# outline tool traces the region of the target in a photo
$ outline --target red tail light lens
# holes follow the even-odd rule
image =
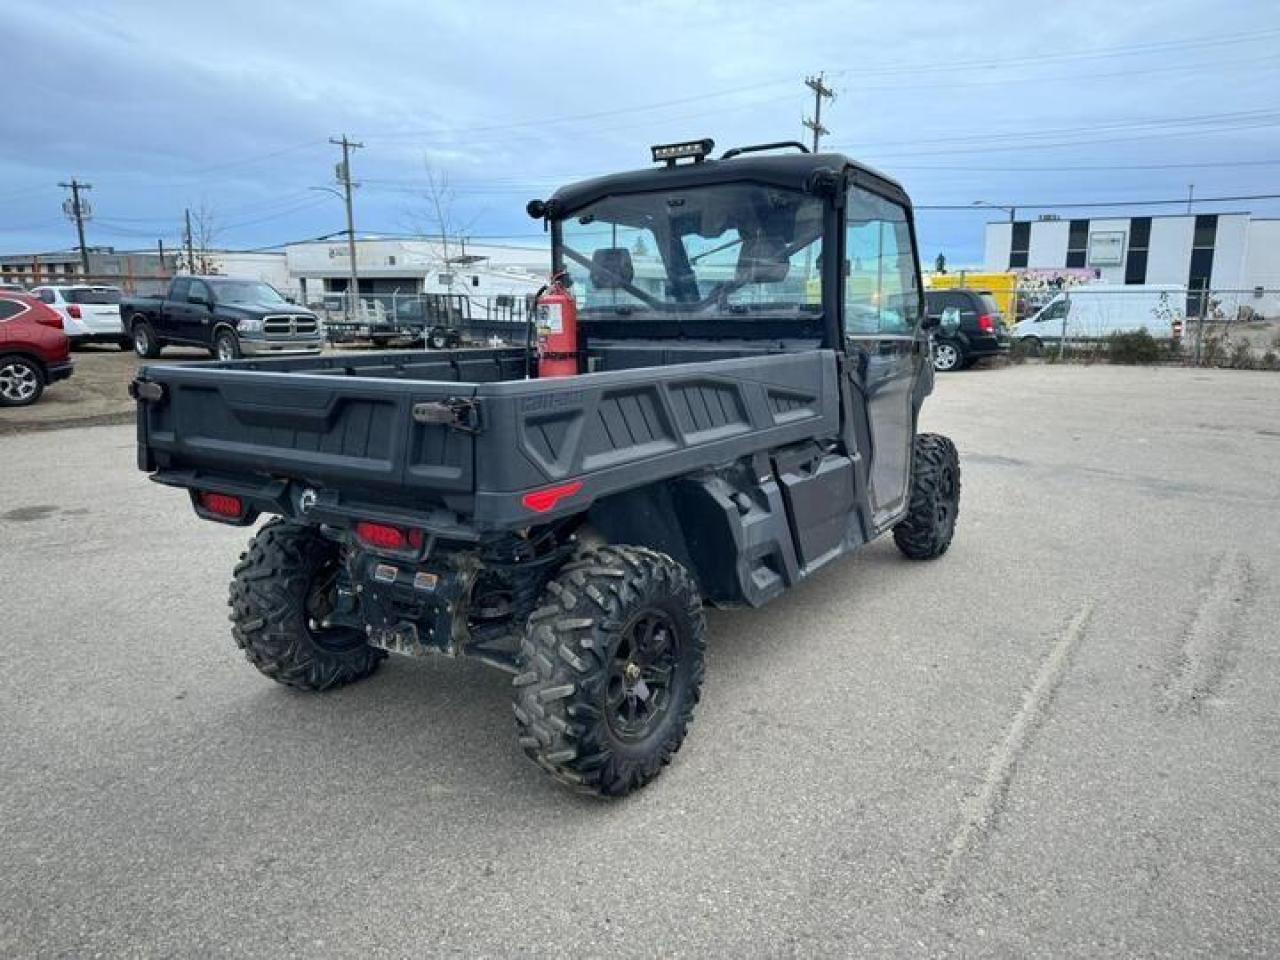
[[[994,316],[990,314],[978,316],[978,327],[981,332],[986,333],[994,333],[996,328],[996,321]]]
[[[544,513],[550,511],[562,500],[576,494],[581,490],[583,485],[581,481],[575,481],[561,485],[525,494],[522,498],[522,505],[536,513]]]
[[[424,543],[423,531],[416,529],[402,529],[395,526],[365,521],[357,522],[354,529],[355,535],[363,545],[376,549],[392,551],[404,551],[420,549]]]
[[[72,304],[67,307],[68,314],[75,319],[82,319],[82,312],[80,306]]]
[[[199,496],[199,502],[202,508],[209,512],[218,516],[230,519],[240,519],[244,513],[244,505],[241,498],[231,495],[209,492],[201,492]]]

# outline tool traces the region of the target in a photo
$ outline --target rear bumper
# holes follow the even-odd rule
[[[74,361],[67,360],[57,363],[45,365],[46,377],[48,383],[52,383],[69,378],[72,374],[74,370]]]
[[[1007,353],[1010,348],[1010,340],[1006,337],[996,337],[970,336],[966,354],[971,357],[988,357]]]
[[[290,340],[264,340],[241,338],[240,343],[241,353],[246,356],[303,355],[320,353],[324,342],[318,338],[304,341]]]

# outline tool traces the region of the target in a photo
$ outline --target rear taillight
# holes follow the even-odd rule
[[[583,483],[579,481],[573,481],[558,486],[528,493],[522,496],[522,504],[533,512],[540,513],[548,512],[556,507],[562,500],[576,495],[583,487]]]
[[[421,549],[425,541],[423,532],[418,529],[403,529],[395,526],[365,521],[357,522],[354,530],[355,536],[363,545],[374,549],[399,552],[415,551]]]
[[[80,306],[72,304],[68,306],[67,309],[69,316],[77,320],[82,318],[82,312]]]
[[[201,507],[208,512],[218,517],[234,520],[240,519],[244,514],[244,504],[240,497],[226,494],[205,491],[199,494],[198,501]]]
[[[996,321],[994,316],[990,314],[985,314],[978,317],[978,327],[981,332],[986,333],[994,333],[996,328]]]
[[[37,313],[35,317],[35,321],[38,325],[42,325],[62,331],[63,327],[62,317],[50,310],[45,310]]]

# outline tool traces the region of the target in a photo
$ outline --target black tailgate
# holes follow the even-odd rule
[[[139,404],[139,459],[144,469],[185,470],[305,480],[322,486],[364,490],[398,491],[415,499],[447,494],[470,494],[473,483],[473,441],[471,435],[446,424],[414,421],[415,404],[474,396],[475,384],[173,366],[149,366],[140,371],[140,379],[162,388],[147,390],[154,397]]]

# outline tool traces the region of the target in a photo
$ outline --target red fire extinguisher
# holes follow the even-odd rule
[[[579,372],[579,353],[576,302],[568,292],[563,282],[564,274],[556,274],[544,294],[537,299],[538,369],[538,378],[576,376]]]

